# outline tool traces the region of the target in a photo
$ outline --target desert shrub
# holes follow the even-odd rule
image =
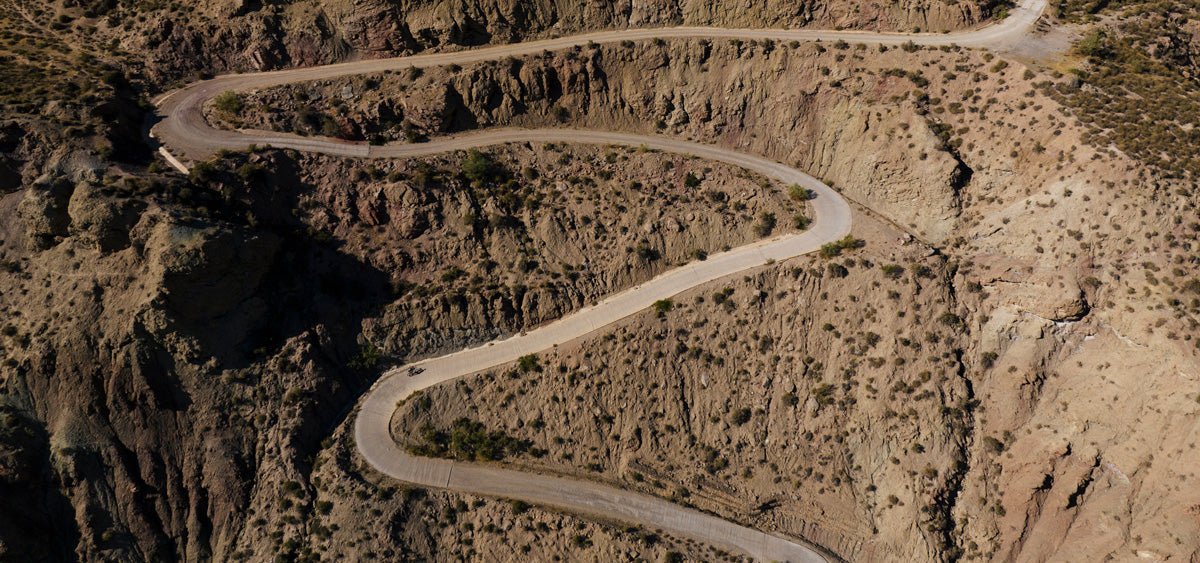
[[[232,91],[226,91],[218,95],[214,100],[214,106],[220,111],[233,115],[237,115],[244,109],[245,105],[242,96]]]
[[[235,173],[241,178],[246,181],[254,181],[262,178],[265,173],[265,168],[260,165],[249,163],[244,163],[236,168]]]
[[[377,364],[380,357],[380,352],[374,345],[369,342],[361,346],[357,354],[348,362],[348,366],[353,369],[364,370],[373,368]]]
[[[791,199],[797,202],[807,201],[813,198],[813,194],[811,190],[806,189],[798,184],[794,183],[788,187],[788,194]]]
[[[340,137],[341,129],[336,120],[326,116],[322,121],[321,130],[322,135],[329,137]]]
[[[204,184],[212,180],[216,173],[216,169],[215,165],[208,161],[203,161],[194,165],[192,169],[189,173],[189,180],[195,184]]]
[[[835,243],[840,248],[843,250],[850,250],[860,248],[864,246],[865,242],[850,235],[847,235]]]
[[[461,168],[464,176],[469,180],[473,182],[486,180],[490,178],[495,168],[493,161],[476,149],[470,149],[466,158],[462,161]]]
[[[525,373],[542,371],[538,356],[535,354],[527,354],[518,358],[518,369]]]
[[[764,211],[760,213],[757,220],[753,226],[753,230],[756,235],[760,237],[765,237],[770,235],[773,231],[777,223],[776,216],[772,213]]]
[[[941,314],[938,318],[939,321],[946,325],[951,326],[958,326],[962,324],[962,320],[959,316],[952,312],[946,311]]]
[[[1088,57],[1104,58],[1111,54],[1111,49],[1108,35],[1106,31],[1097,28],[1093,28],[1086,32],[1082,38],[1076,43],[1075,48],[1076,53]]]
[[[633,252],[641,259],[645,261],[653,261],[659,259],[661,254],[647,243],[642,242],[633,248]]]
[[[823,383],[813,388],[811,392],[812,397],[821,405],[830,405],[834,403],[835,399],[833,395],[834,389],[834,385],[827,383]]]
[[[463,417],[455,420],[448,431],[438,430],[427,424],[422,426],[419,433],[425,443],[409,446],[409,451],[415,455],[434,457],[444,457],[469,461],[494,461],[503,459],[507,456],[524,454],[530,451],[532,443],[512,437],[501,431],[488,431],[482,423]]]
[[[993,366],[996,359],[998,359],[998,353],[991,351],[989,351],[982,354],[981,359],[981,364],[984,369],[989,369]]]
[[[720,452],[714,448],[705,446],[702,461],[705,469],[709,474],[714,474],[728,467],[729,463],[728,459],[720,455]]]

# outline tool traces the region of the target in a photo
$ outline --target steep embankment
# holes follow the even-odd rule
[[[689,25],[694,26],[843,29],[944,32],[962,29],[984,22],[1004,9],[994,2],[910,2],[865,6],[841,0],[757,4],[741,1],[717,5],[691,0],[595,3],[561,2],[516,3],[510,0],[470,0],[445,3],[379,0],[348,2],[309,0],[281,5],[248,1],[216,0],[169,10],[142,4],[138,7],[118,5],[98,20],[83,20],[78,23],[85,27],[93,21],[101,40],[115,37],[122,50],[148,55],[147,70],[163,79],[187,78],[200,71],[262,70],[334,63],[353,57],[375,58],[488,44],[516,43],[553,35],[566,35],[595,30]]]
[[[659,312],[647,311],[605,330],[602,337],[543,352],[535,365],[525,362],[427,390],[418,400],[406,401],[393,420],[393,433],[405,447],[471,460],[487,444],[442,440],[465,419],[527,445],[522,452],[507,452],[505,462],[528,471],[550,471],[613,484],[695,506],[755,527],[810,539],[849,560],[931,560],[955,547],[949,522],[965,462],[973,423],[974,395],[957,350],[964,346],[964,327],[941,317],[956,306],[944,259],[925,256],[922,247],[898,245],[890,228],[859,224],[855,232],[866,233],[866,248],[832,261],[805,257],[765,267],[681,294]]]
[[[0,172],[3,303],[3,497],[19,509],[0,511],[4,549],[28,557],[143,560],[153,556],[240,559],[325,553],[346,558],[476,556],[547,559],[569,548],[585,559],[658,558],[688,545],[646,530],[617,530],[504,503],[394,489],[355,458],[348,428],[327,429],[376,370],[352,371],[345,364],[371,361],[353,338],[362,326],[360,312],[391,301],[389,270],[360,269],[362,262],[388,263],[380,247],[404,237],[372,237],[373,230],[409,229],[404,220],[380,221],[372,183],[345,180],[358,166],[298,159],[282,151],[220,161],[212,177],[182,178],[145,169],[120,155],[137,133],[136,99],[144,81],[136,17],[71,22],[82,7],[64,10],[70,30],[52,31],[53,14],[36,5],[29,13],[45,27],[36,40],[6,54],[4,100],[13,120],[0,127]],[[962,376],[977,399],[962,481],[943,480],[942,457],[928,459],[953,496],[953,535],[881,530],[914,551],[928,539],[958,537],[954,550],[1015,560],[1189,557],[1195,550],[1193,477],[1196,406],[1187,381],[1195,374],[1196,236],[1192,187],[1113,151],[1089,149],[1070,112],[1041,93],[1049,82],[1079,111],[1091,112],[1090,94],[1118,77],[1154,84],[1137,73],[1090,72],[1082,83],[950,50],[901,55],[827,47],[813,82],[776,72],[784,45],[742,42],[735,64],[755,67],[755,76],[726,70],[715,87],[678,63],[690,59],[675,45],[650,60],[667,62],[644,71],[612,54],[557,56],[522,63],[553,88],[540,98],[507,87],[537,89],[537,82],[474,69],[431,86],[462,94],[492,81],[467,105],[450,98],[445,105],[482,123],[514,123],[486,102],[496,90],[519,119],[520,111],[541,112],[560,104],[573,123],[653,129],[656,119],[705,141],[746,143],[755,152],[791,158],[794,138],[813,143],[810,129],[770,125],[842,114],[842,126],[817,128],[828,159],[884,158],[871,174],[839,176],[838,187],[882,208],[915,234],[952,223],[936,250],[945,255],[954,300],[943,304],[962,320]],[[163,29],[148,75],[188,76],[196,69],[253,68],[258,47],[288,45],[276,65],[299,64],[307,53],[333,53],[317,26],[308,43],[188,22],[195,9],[146,21]],[[905,515],[912,503],[884,509],[844,482],[820,492],[813,469],[820,508],[793,510],[821,524],[820,510],[856,500],[854,514],[830,517],[845,538],[867,533],[862,519],[869,509]],[[1189,20],[1170,13],[1148,26],[1143,55],[1168,56],[1187,84]],[[279,339],[245,339],[222,299],[211,300],[218,319],[178,319],[181,310],[207,309],[185,295],[248,295],[245,311],[269,320]],[[824,406],[813,423],[817,454],[836,460],[857,448],[817,432],[845,417],[882,418],[856,390],[857,407]],[[252,186],[233,172],[244,160],[323,174],[301,184],[321,197],[292,199],[292,176]],[[750,445],[718,444],[738,490],[770,490]],[[907,171],[924,169],[921,153],[935,163],[957,156],[972,174],[955,188],[942,179],[906,196]],[[380,194],[418,193],[435,232],[463,187],[455,180],[430,192],[379,182]],[[907,295],[907,284],[840,260],[849,274],[829,291],[858,287],[860,301],[877,281]],[[348,99],[346,115],[324,107],[331,118],[402,139],[404,134]],[[622,425],[654,409],[585,388]],[[1147,104],[1176,107],[1144,96],[1120,106],[1125,113],[1092,112],[1095,128],[1117,126]],[[813,88],[776,104],[768,91],[747,95],[754,85],[795,80]],[[770,405],[733,432],[759,432],[763,420],[790,420],[787,409]],[[787,334],[839,361],[851,352],[797,330]],[[284,238],[259,289],[244,289],[276,237]],[[870,377],[903,384],[899,398],[921,375],[902,366]],[[1166,137],[1123,126],[1131,154]],[[883,264],[934,263],[890,250],[871,258]],[[602,96],[623,73],[640,73],[622,96]],[[592,451],[598,464],[655,446]],[[918,420],[936,420],[936,399],[913,400]],[[436,136],[442,118],[401,107]],[[475,400],[499,407],[507,393],[486,385]],[[528,391],[570,397],[546,376]],[[79,52],[56,38],[86,35],[95,48]],[[196,335],[233,335],[250,353]],[[408,273],[424,281],[443,264],[430,261]],[[669,79],[700,85],[704,98],[667,85]],[[952,452],[951,441],[924,440],[926,451]],[[906,463],[923,459],[896,443],[891,453]],[[682,372],[701,373],[699,359],[675,359]],[[883,473],[890,487],[911,482],[912,476]],[[896,102],[914,115],[906,120],[887,116]],[[1152,117],[1168,124],[1183,112],[1155,111]],[[232,276],[205,256],[240,265]],[[242,246],[256,251],[239,257],[216,254]],[[361,292],[363,279],[378,280],[379,293]],[[942,208],[945,193],[957,190],[957,207]],[[45,80],[51,58],[64,78]],[[445,318],[476,318],[449,305]],[[687,342],[716,356],[719,344]],[[752,401],[757,387],[729,388]],[[910,145],[915,162],[890,153]],[[850,377],[855,390],[882,386]],[[703,132],[722,119],[721,138]],[[473,297],[468,276],[455,291]],[[924,126],[952,151],[918,133]],[[792,374],[761,371],[777,383]],[[246,2],[247,19],[265,15]],[[805,284],[833,284],[805,273]],[[303,220],[272,223],[297,212]],[[652,344],[630,333],[632,346]]]
[[[3,522],[3,549],[55,558],[232,558],[236,555],[335,549],[349,557],[400,547],[431,558],[441,543],[380,535],[379,545],[332,544],[307,534],[318,500],[344,505],[352,493],[320,487],[309,478],[321,442],[382,364],[371,342],[401,354],[428,354],[518,331],[642,280],[699,250],[713,251],[759,237],[742,214],[773,212],[782,217],[799,209],[783,192],[772,195],[734,168],[650,152],[542,147],[489,150],[488,166],[470,167],[464,155],[375,164],[275,152],[235,156],[186,180],[173,176],[140,177],[99,172],[64,158],[28,190],[4,196],[3,307],[10,315],[3,328],[5,433],[3,487],[36,508]],[[634,202],[650,216],[658,216],[660,203],[712,227],[705,232],[669,229],[648,234],[628,208]],[[393,508],[397,525],[423,538],[419,522],[456,501],[438,495],[427,503]],[[562,239],[550,220],[594,225],[590,236]],[[565,549],[574,534],[546,530],[542,540]],[[672,545],[627,545],[639,553],[658,553]],[[570,256],[605,256],[603,263],[585,264]],[[686,186],[689,173],[702,182],[703,194]],[[712,197],[727,200],[725,209],[713,208]],[[22,538],[56,538],[27,544]]]
[[[845,174],[837,185],[926,238],[943,224],[940,250],[958,265],[951,276],[955,299],[949,312],[964,322],[960,346],[963,373],[980,405],[966,434],[965,465],[949,475],[935,467],[957,494],[945,513],[961,540],[950,546],[927,545],[930,553],[973,553],[1012,558],[1086,552],[1097,557],[1127,549],[1159,554],[1194,551],[1179,531],[1190,500],[1171,491],[1189,480],[1171,468],[1190,463],[1192,451],[1155,431],[1175,416],[1187,426],[1196,408],[1174,382],[1196,370],[1190,324],[1197,313],[1188,280],[1195,276],[1188,253],[1196,237],[1185,218],[1191,205],[1189,190],[1124,157],[1084,146],[1085,131],[1041,89],[1050,83],[1068,89],[1073,80],[974,53],[942,51],[872,53],[870,60],[852,45],[810,55],[812,62],[788,71],[791,55],[779,45],[740,46],[738,65],[784,68],[783,80],[812,85],[801,101],[774,99],[735,69],[721,71],[722,46],[666,46],[649,67],[639,45],[628,55],[602,49],[434,76],[414,85],[458,93],[433,104],[485,124],[540,124],[557,104],[568,121],[593,126],[652,129],[659,118],[672,132],[762,149],[765,154],[855,156],[826,175]],[[900,186],[847,172],[863,161],[880,171],[906,147],[917,159],[894,167],[903,172],[938,157],[952,164],[939,190],[920,190],[921,198],[933,193],[955,194],[947,208],[924,201],[889,207],[887,193]],[[819,135],[793,133],[796,123],[841,107],[853,109],[841,128]],[[414,101],[393,105],[411,116],[431,115],[426,131],[453,130],[456,123]],[[313,106],[369,131],[380,124],[348,100],[346,110],[325,110],[314,97]],[[1095,536],[1072,522],[1119,523],[1129,534]],[[919,381],[919,372],[897,369],[891,384]],[[1164,509],[1123,516],[1129,503],[1147,503]],[[837,140],[817,151],[795,141],[814,137]],[[1126,432],[1107,424],[1114,412],[1131,423]],[[541,78],[567,87],[547,93],[536,87]],[[314,85],[311,91],[337,93],[344,83]],[[843,73],[823,72],[849,60],[858,66]],[[925,145],[915,133],[919,123],[933,135]],[[913,535],[900,533],[894,543],[906,550]],[[480,400],[499,405],[504,396],[496,393]],[[878,144],[879,152],[861,150],[867,140]],[[1149,390],[1132,393],[1134,377]],[[950,209],[945,222],[936,219],[938,209]],[[347,80],[366,101],[372,95]],[[286,105],[278,124],[289,124]],[[504,99],[497,109],[483,101]]]

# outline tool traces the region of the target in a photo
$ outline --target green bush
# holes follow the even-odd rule
[[[820,247],[819,255],[824,258],[831,258],[839,255],[844,251],[863,247],[865,242],[850,235],[847,236],[835,242],[825,244]]]
[[[243,98],[238,94],[232,91],[226,91],[218,95],[214,100],[214,105],[220,111],[233,115],[237,115],[244,109],[245,105]]]
[[[758,219],[754,225],[753,230],[756,235],[760,237],[765,237],[770,235],[773,231],[777,223],[775,215],[772,213],[764,211],[760,213]]]
[[[349,368],[360,370],[365,370],[373,368],[377,363],[380,357],[380,351],[368,342],[362,346],[356,355],[352,358],[348,364]]]
[[[836,243],[826,243],[821,246],[819,250],[819,255],[823,258],[829,259],[840,255],[842,248]]]
[[[195,184],[203,184],[211,181],[216,172],[216,166],[207,160],[196,164],[189,173],[189,180]]]
[[[1108,35],[1104,30],[1093,28],[1087,32],[1078,42],[1075,47],[1075,51],[1079,54],[1087,57],[1104,58],[1111,54],[1111,50]]]
[[[335,120],[329,117],[325,117],[322,121],[321,131],[323,136],[330,137],[339,137],[341,132],[341,128]]]
[[[535,354],[528,354],[520,357],[518,360],[518,369],[522,372],[526,373],[533,372],[538,372],[542,371],[538,356]]]
[[[487,431],[482,423],[465,418],[455,419],[448,432],[435,429],[429,423],[421,427],[420,434],[425,443],[408,447],[412,454],[433,457],[445,457],[470,461],[493,461],[500,460],[509,455],[517,455],[529,452],[532,444],[528,441],[511,437],[501,431]]]
[[[850,250],[860,248],[865,245],[865,241],[856,238],[851,235],[847,235],[836,243],[839,248],[843,250]]]
[[[818,404],[823,405],[828,405],[832,404],[836,401],[833,396],[834,386],[828,383],[823,383],[813,388],[811,394]]]
[[[461,166],[464,176],[469,180],[473,182],[487,180],[491,178],[496,167],[495,163],[486,156],[476,149],[469,149],[467,158],[463,160]]]
[[[670,299],[663,299],[657,301],[653,303],[653,309],[658,313],[662,314],[671,311],[674,307],[674,302]]]
[[[811,191],[801,186],[797,183],[793,183],[788,188],[788,194],[791,199],[797,202],[801,202],[809,200],[813,198],[813,195]]]
[[[260,179],[264,176],[266,170],[262,166],[250,163],[244,163],[236,168],[235,173],[241,178],[246,181],[252,181]]]

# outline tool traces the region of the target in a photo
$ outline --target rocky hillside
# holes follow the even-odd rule
[[[391,361],[474,343],[536,324],[704,253],[764,236],[761,214],[790,218],[803,209],[782,190],[723,166],[647,152],[586,147],[513,147],[478,154],[378,165],[277,153],[232,155],[215,166],[200,166],[191,178],[131,175],[68,155],[3,200],[3,324],[5,429],[3,487],[35,509],[0,523],[4,554],[41,553],[45,558],[224,559],[242,550],[263,553],[307,536],[275,504],[287,482],[311,483],[314,455],[360,391]],[[270,520],[272,528],[252,527],[249,513]],[[684,230],[683,220],[710,228]]]
[[[400,428],[446,430],[464,415],[525,445],[510,462],[639,488],[773,530],[785,530],[863,560],[1188,558],[1200,550],[1194,512],[1197,343],[1196,202],[1186,137],[1189,89],[1193,75],[1189,8],[1172,3],[1132,26],[1106,21],[1064,74],[961,49],[870,48],[846,43],[646,42],[560,52],[475,66],[366,77],[260,92],[209,110],[215,122],[404,143],[479,127],[565,125],[679,135],[769,155],[819,175],[866,208],[854,224],[867,246],[847,256],[796,260],[703,288],[575,349],[539,358],[540,372],[487,374],[431,391],[396,420]],[[0,143],[0,469],[0,559],[64,560],[405,558],[548,557],[569,551],[594,560],[725,556],[645,530],[600,525],[511,503],[400,489],[361,465],[348,441],[347,414],[362,390],[389,364],[529,327],[710,251],[792,227],[805,210],[786,191],[720,165],[648,152],[589,147],[515,146],[417,161],[366,163],[272,151],[222,155],[184,179],[151,159],[140,133],[150,94],[200,73],[306,64],[601,28],[685,22],[936,29],[971,24],[990,12],[981,5],[900,4],[875,11],[832,4],[713,13],[691,4],[495,6],[246,2],[167,5],[144,3],[15,4],[4,14]],[[1155,125],[1128,126],[1142,112]]]
[[[529,444],[528,454],[511,456],[516,465],[602,480],[690,504],[757,527],[805,537],[851,560],[932,560],[955,548],[954,512],[967,463],[978,402],[966,373],[978,365],[978,358],[965,356],[965,333],[951,281],[955,267],[920,245],[897,243],[899,233],[860,216],[859,232],[871,232],[864,249],[833,260],[806,257],[769,266],[746,276],[682,294],[660,312],[649,311],[584,344],[541,355],[535,369],[526,365],[479,375],[437,388],[403,404],[394,421],[394,435],[407,437],[404,446],[420,453],[437,440],[421,427],[449,430],[462,417]],[[453,449],[447,454],[471,459],[472,451]]]
[[[126,2],[94,3],[92,7],[55,9],[52,13],[65,15],[63,28],[97,33],[107,41],[116,37],[120,49],[144,56],[147,70],[163,78],[184,78],[194,71],[254,70],[335,62],[350,57],[383,57],[434,49],[450,49],[493,43],[507,43],[589,30],[680,25],[708,25],[730,27],[790,27],[946,31],[972,26],[1003,12],[1002,4],[991,0],[953,1],[911,1],[863,6],[843,0],[808,0],[798,3],[771,2],[766,5],[744,1],[716,4],[691,0],[624,1],[587,3],[550,1],[527,3],[504,0],[472,0],[445,2],[378,0],[306,0],[281,4],[248,0],[208,0],[184,6]]]
[[[311,107],[377,135],[403,134],[372,118],[369,108],[390,103],[399,116],[412,116],[410,127],[428,135],[474,125],[544,125],[555,120],[593,127],[668,132],[770,154],[821,174],[845,193],[927,243],[958,265],[950,281],[965,335],[954,347],[964,353],[964,375],[980,403],[974,426],[964,431],[968,454],[953,484],[963,496],[952,506],[954,534],[915,536],[895,530],[858,536],[906,556],[953,558],[962,553],[1016,559],[1086,551],[1098,558],[1127,549],[1161,555],[1195,549],[1179,530],[1190,501],[1172,492],[1188,480],[1171,469],[1191,463],[1191,450],[1165,444],[1158,429],[1168,420],[1145,412],[1147,401],[1166,401],[1149,412],[1195,417],[1192,396],[1176,387],[1177,377],[1195,370],[1195,231],[1187,217],[1194,204],[1191,187],[1112,150],[1085,145],[1092,137],[1075,119],[1077,110],[1054,101],[1055,92],[1072,86],[1073,76],[1035,70],[981,53],[948,49],[890,49],[885,54],[852,45],[790,45],[681,42],[599,48],[454,70],[445,75],[375,77],[382,84],[410,79],[405,87],[448,92],[448,96],[379,97],[373,89],[357,87],[364,101],[322,105],[343,83],[303,86],[317,94]],[[1062,542],[1060,532],[1079,519],[1120,523],[1126,538],[1079,533]],[[792,96],[779,97],[751,75],[770,73],[799,87]],[[1138,399],[1096,394],[1098,381],[1122,390],[1127,377],[1139,378]],[[1160,509],[1123,517],[1124,506],[1146,503]],[[489,406],[504,403],[499,389],[478,399]],[[293,124],[285,104],[270,126]],[[699,454],[658,460],[677,467]],[[878,507],[859,499],[859,514],[870,514]],[[263,104],[284,100],[280,93],[264,93]],[[1118,429],[1108,423],[1115,416],[1129,422]],[[1094,375],[1114,368],[1120,377]],[[813,521],[829,509],[811,510]],[[942,546],[938,537],[959,538]]]

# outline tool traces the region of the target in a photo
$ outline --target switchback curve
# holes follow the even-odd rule
[[[657,498],[596,483],[515,471],[492,466],[410,456],[398,448],[389,424],[398,402],[429,386],[514,361],[524,354],[540,352],[594,333],[648,307],[654,302],[697,286],[769,262],[803,255],[844,236],[850,229],[850,208],[836,192],[809,175],[770,160],[718,147],[663,137],[562,129],[519,130],[501,129],[449,137],[425,144],[396,144],[377,147],[275,132],[218,130],[204,121],[201,105],[223,91],[270,87],[288,83],[416,67],[471,63],[587,44],[659,38],[723,38],[748,40],[849,41],[876,44],[960,45],[970,47],[1005,47],[1027,35],[1046,7],[1048,0],[1020,0],[1005,21],[971,31],[949,34],[922,34],[684,27],[607,31],[457,52],[365,61],[263,73],[226,75],[193,84],[161,96],[155,102],[163,119],[151,132],[164,143],[161,152],[175,166],[186,173],[188,167],[166,148],[189,159],[202,159],[221,149],[241,149],[253,144],[352,157],[412,157],[499,143],[529,141],[641,145],[670,152],[687,153],[753,170],[787,184],[797,183],[816,193],[813,205],[816,217],[810,230],[744,246],[676,269],[528,333],[411,365],[425,370],[410,378],[407,366],[384,374],[364,398],[353,426],[360,454],[376,469],[394,478],[420,485],[485,495],[518,499],[571,512],[636,523],[713,544],[728,546],[762,560],[810,562],[826,561],[818,551],[782,537],[747,528]]]
[[[389,424],[398,402],[427,387],[514,361],[526,354],[541,352],[597,332],[664,299],[700,285],[757,266],[806,254],[849,233],[852,216],[848,204],[836,192],[811,176],[770,160],[708,145],[659,137],[605,132],[554,129],[550,130],[496,130],[428,144],[402,146],[424,154],[468,147],[520,141],[592,143],[634,145],[717,160],[758,172],[785,184],[798,184],[816,196],[811,201],[816,219],[809,230],[743,246],[679,268],[527,333],[389,371],[370,390],[355,419],[355,438],[361,455],[376,469],[401,481],[490,496],[513,498],[570,512],[634,523],[711,544],[728,546],[763,560],[814,562],[826,560],[818,552],[797,542],[744,527],[654,497],[586,481],[521,472],[492,466],[413,456],[398,448]],[[410,367],[423,369],[417,376],[408,376]]]

